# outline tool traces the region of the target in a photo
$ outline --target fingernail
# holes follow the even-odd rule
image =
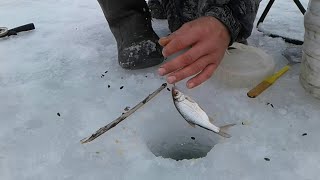
[[[175,76],[171,76],[167,78],[168,83],[172,84],[176,79],[176,77]]]
[[[159,39],[158,42],[160,46],[163,46],[161,39]]]
[[[162,41],[167,39],[167,37],[163,37],[159,38],[159,41]]]
[[[168,39],[169,38],[165,36],[160,38],[159,37],[159,41],[164,41]]]
[[[193,83],[189,83],[187,84],[188,88],[193,88],[195,84]]]
[[[158,70],[158,74],[162,76],[165,74],[166,70],[163,68],[159,68]]]
[[[166,56],[166,52],[164,51],[166,51],[164,47],[162,50],[162,54],[165,58]]]

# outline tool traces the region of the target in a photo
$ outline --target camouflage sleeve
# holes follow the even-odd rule
[[[222,22],[228,29],[231,36],[231,40],[230,44],[236,41],[241,41],[246,39],[252,34],[253,25],[261,0],[199,0],[198,12],[200,16],[211,16],[216,18]]]

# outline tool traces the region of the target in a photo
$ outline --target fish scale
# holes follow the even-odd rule
[[[180,113],[182,114],[182,115],[189,123],[194,124],[198,124],[198,125],[203,127],[207,127],[211,130],[216,131],[214,132],[219,132],[219,127],[217,127],[211,124],[208,115],[195,103],[193,103],[187,100],[186,101],[182,101],[182,102],[177,104],[178,108],[181,109],[186,109]],[[202,121],[196,121],[197,118],[204,120]]]
[[[190,97],[184,94],[180,91],[174,86],[172,88],[172,96],[174,104],[176,108],[183,118],[193,127],[198,126],[211,131],[218,134],[223,137],[229,138],[232,136],[225,132],[229,127],[236,125],[234,124],[230,124],[220,127],[216,126],[212,124],[213,120],[213,118],[209,117],[203,109]]]

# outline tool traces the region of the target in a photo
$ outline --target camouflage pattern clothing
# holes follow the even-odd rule
[[[228,29],[230,33],[231,37],[231,43],[236,41],[239,42],[244,41],[252,34],[253,25],[261,0],[149,0],[148,4],[151,11],[152,16],[155,18],[161,18],[165,14],[168,20],[169,28],[172,32],[176,30],[181,27],[185,23],[194,20],[202,16],[211,16],[216,18],[222,22]]]

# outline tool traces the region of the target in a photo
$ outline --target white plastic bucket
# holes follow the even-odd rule
[[[300,82],[303,88],[308,92],[315,97],[320,99],[320,0],[309,0],[308,8],[304,16],[304,23],[305,31],[303,49],[302,60],[300,76]]]

